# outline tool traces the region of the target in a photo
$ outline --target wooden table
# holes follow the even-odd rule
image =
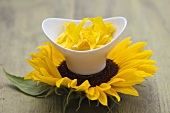
[[[142,41],[147,41],[148,43],[147,49],[150,49],[154,51],[154,55],[152,58],[157,61],[158,70],[154,77],[148,79],[142,84],[146,87],[136,87],[140,95],[139,97],[134,97],[125,95],[121,95],[122,99],[120,105],[116,105],[113,110],[113,113],[170,113],[170,86],[169,88],[170,80],[170,31],[170,15],[169,11],[170,0],[100,0],[31,0],[0,0],[0,63],[11,73],[22,77],[33,69],[27,63],[25,59],[30,58],[29,53],[35,51],[35,48],[44,41],[48,40],[42,31],[41,24],[44,19],[51,17],[62,18],[81,19],[85,17],[90,17],[101,16],[104,18],[118,16],[122,16],[126,18],[128,22],[128,24],[123,37],[132,36],[133,42]],[[35,98],[24,94],[20,92],[10,83],[1,69],[0,70],[0,113],[61,113],[61,109],[60,107],[61,101],[60,97],[53,95],[46,99],[40,98]],[[95,108],[89,108],[85,101],[78,113],[106,113],[107,109],[103,107]],[[77,104],[74,104],[68,107],[67,113],[74,113]]]

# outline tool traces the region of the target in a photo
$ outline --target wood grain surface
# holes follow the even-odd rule
[[[170,113],[170,59],[170,26],[170,0],[31,0],[0,0],[0,62],[10,73],[20,76],[24,76],[33,69],[27,64],[25,59],[30,58],[29,53],[35,51],[35,48],[47,39],[41,29],[41,24],[43,20],[50,17],[61,18],[81,19],[85,17],[89,17],[102,16],[103,18],[119,16],[123,16],[127,19],[128,23],[127,27],[124,33],[123,37],[132,36],[133,42],[142,41],[147,41],[148,43],[146,48],[154,51],[154,55],[152,58],[157,61],[158,70],[154,77],[148,79],[141,84],[145,86],[143,87],[136,86],[136,89],[139,91],[140,97],[134,97],[125,95],[121,95],[122,101],[113,108],[113,113]],[[62,100],[59,96],[53,95],[45,99],[31,97],[20,92],[8,81],[3,72],[0,68],[0,113],[61,113],[61,107]],[[96,108],[94,107],[88,107],[87,102],[84,101],[81,108],[77,113],[107,113],[107,108],[103,107]],[[74,113],[77,106],[77,100],[68,107],[67,113]]]

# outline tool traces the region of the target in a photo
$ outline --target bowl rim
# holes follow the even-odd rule
[[[46,21],[53,20],[61,21],[74,22],[81,22],[82,20],[67,19],[63,18],[49,18],[45,19],[42,23],[42,27],[43,31],[49,40],[57,46],[67,51],[73,52],[76,53],[84,53],[95,52],[100,51],[107,47],[108,46],[112,44],[110,43],[112,43],[119,38],[119,37],[123,32],[125,29],[127,25],[127,20],[123,17],[119,16],[117,17],[105,18],[102,20],[107,21],[115,19],[122,19],[124,21],[124,25],[120,32],[108,43],[103,46],[102,47],[91,50],[87,50],[81,51],[77,50],[73,50],[66,48],[63,47],[56,43],[48,37],[46,32],[45,31],[44,24]]]

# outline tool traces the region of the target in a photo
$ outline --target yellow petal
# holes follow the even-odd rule
[[[42,75],[48,77],[52,77],[44,68],[40,68],[40,71]]]
[[[141,60],[132,60],[128,61],[122,65],[120,66],[121,70],[132,68],[135,68],[140,65],[145,64],[148,62],[149,62],[149,60],[145,60],[141,59],[143,60],[139,59]]]
[[[70,85],[71,80],[69,78],[65,77],[60,79],[59,78],[56,82],[56,85],[58,88],[62,85],[66,86],[67,88],[69,83]]]
[[[125,94],[136,96],[139,96],[138,92],[131,86],[127,87],[114,87],[113,89],[118,92]]]
[[[153,76],[152,74],[148,73],[147,73],[144,71],[137,71],[135,72],[137,76],[138,75],[140,77],[145,77],[143,78]]]
[[[49,71],[46,61],[45,63],[45,58],[48,58],[45,56],[40,56],[32,60],[37,64],[38,67],[39,65],[39,68],[38,71],[41,71],[39,69],[41,68],[43,68],[47,70],[49,73]]]
[[[110,89],[112,87],[110,85],[106,83],[103,83],[98,87],[103,91]]]
[[[72,80],[70,85],[72,88],[76,88],[77,86],[77,79],[73,79],[75,80]]]
[[[41,79],[37,78],[37,76],[32,76],[32,81],[36,81],[40,82],[40,80]]]
[[[56,84],[56,80],[57,82],[58,78],[47,77],[39,75],[38,74],[39,81],[46,83],[52,86],[55,86]]]
[[[76,87],[76,91],[83,91],[87,90],[90,86],[90,84],[88,80],[85,81],[80,85]]]
[[[121,82],[119,82],[111,84],[113,86],[117,86],[117,87],[121,86],[119,87],[131,86],[137,84],[138,84],[144,81],[144,78],[140,77],[134,77],[136,78],[132,78],[125,80],[127,81]]]
[[[135,73],[135,71],[138,69],[132,68],[128,69],[126,69],[118,72],[116,76],[113,77],[118,78],[122,78],[123,79],[132,78],[136,76]]]
[[[98,90],[96,87],[92,87],[86,90],[87,93],[86,93],[87,98],[91,100],[97,100],[100,94]],[[93,94],[89,91],[94,90],[94,93]],[[88,92],[87,90],[89,90]],[[88,93],[89,92],[89,93]]]
[[[110,89],[105,91],[106,93],[117,98],[118,102],[120,101],[120,97],[116,91],[112,88]]]
[[[39,66],[36,62],[32,60],[26,59],[27,61],[35,70],[39,70]]]
[[[74,50],[91,50],[102,46],[106,44],[112,40],[112,35],[113,33],[116,29],[113,25],[112,23],[106,23],[106,25],[101,17],[97,17],[95,18],[84,18],[78,25],[78,27],[74,22],[70,22],[70,23],[66,25],[66,29],[57,39],[56,43],[57,43],[66,48],[68,48]],[[83,28],[84,25],[87,20],[90,20],[92,24],[93,25],[88,26],[88,27]]]
[[[94,95],[94,91],[95,93],[94,89],[96,88],[93,87],[88,88],[90,89],[85,90],[86,94],[93,95]]]
[[[138,76],[136,72],[138,71],[138,70],[131,68],[133,69],[128,69],[118,72],[119,73],[115,76],[113,77],[116,78],[121,78],[125,80],[126,81],[121,81],[114,83],[110,84],[113,86],[129,86],[137,84],[144,81],[144,78],[139,76],[139,74]]]
[[[119,54],[122,54],[120,51],[124,50],[131,44],[130,37],[128,37],[114,47],[109,53],[107,57],[107,58],[112,60],[115,59],[121,55]]]
[[[116,78],[115,77],[111,78],[111,80],[106,84],[112,84],[118,82],[125,81],[125,80],[121,78]]]
[[[122,54],[118,57],[113,60],[119,64],[121,64],[125,62],[127,58],[128,58],[132,56],[132,54],[140,52],[145,45],[146,47],[146,42],[140,42],[136,43],[130,46],[125,50],[121,52]]]
[[[98,98],[99,101],[102,105],[107,106],[108,102],[107,104],[107,95],[101,90],[100,89],[97,85],[97,88],[100,94]]]
[[[78,37],[82,28],[84,24],[88,19],[89,18],[84,18],[80,23],[77,28],[74,34],[74,44],[77,44],[78,42]]]
[[[93,21],[91,22],[101,30],[106,30],[106,27],[102,18],[101,17],[97,17],[95,18],[90,18],[90,21]]]
[[[121,67],[122,65],[122,64],[126,63],[128,61],[134,60],[145,59],[149,59],[153,54],[154,53],[150,50],[143,50],[137,53],[131,53],[131,56],[126,58],[125,60],[124,58],[124,63],[123,61],[121,65],[119,64]]]
[[[45,58],[46,62],[48,66],[48,68],[53,76],[53,77],[57,78],[61,78],[61,76],[58,70],[52,62],[47,58]]]
[[[61,62],[63,62],[65,59],[64,55],[52,45],[52,51],[53,63],[57,66],[59,66]]]
[[[147,64],[144,64],[137,67],[138,70],[142,70],[146,72],[147,73],[149,73],[153,75],[157,72],[155,71],[159,69],[157,68],[159,67]]]
[[[29,73],[24,77],[24,80],[31,79],[33,75],[34,76],[35,76],[39,74],[39,72],[35,70],[33,71],[32,71]]]

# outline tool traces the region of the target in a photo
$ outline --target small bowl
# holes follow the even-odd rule
[[[63,19],[59,18],[51,18],[45,19],[42,23],[42,28],[47,37],[54,46],[57,49],[64,55],[66,59],[66,63],[69,70],[77,74],[86,75],[94,74],[104,69],[106,65],[106,59],[107,55],[111,50],[119,41],[121,38],[121,36],[127,24],[127,22],[125,18],[123,17],[112,17],[114,18],[109,18],[103,19],[105,23],[106,22],[112,22],[114,26],[116,29],[115,33],[113,33],[113,37],[112,41],[108,43],[100,48],[99,48],[92,50],[81,51],[73,50],[68,49],[61,46],[56,43],[56,39],[64,30],[64,28],[63,23],[65,22],[69,23],[70,22],[74,22],[77,24],[78,24],[82,21],[80,20]],[[85,26],[88,26],[90,23],[91,22],[86,22]]]

